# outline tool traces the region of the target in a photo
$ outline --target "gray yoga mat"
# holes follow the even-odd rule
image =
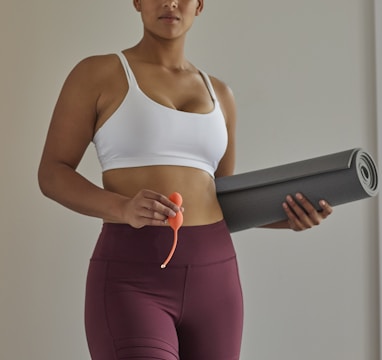
[[[215,179],[218,198],[222,208],[226,222],[231,232],[235,232],[272,223],[287,218],[282,208],[282,203],[288,194],[294,195],[298,192],[303,193],[319,211],[319,200],[324,199],[333,206],[375,196],[378,192],[378,172],[375,163],[370,155],[364,150],[357,148],[341,152],[260,170]]]

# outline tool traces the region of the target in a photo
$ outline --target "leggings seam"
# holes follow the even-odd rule
[[[117,360],[118,360],[118,357],[116,348],[113,336],[112,335],[111,329],[110,326],[109,319],[106,307],[106,294],[107,278],[109,270],[109,261],[106,261],[105,277],[103,293],[103,309],[106,323],[108,332],[110,337],[113,344],[114,354],[114,359]]]
[[[189,264],[186,268],[186,272],[185,273],[183,290],[181,306],[179,318],[177,322],[175,324],[176,327],[179,327],[183,319],[185,309],[185,301],[187,288],[188,278],[191,266]]]

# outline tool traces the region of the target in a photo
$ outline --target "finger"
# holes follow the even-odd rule
[[[156,219],[152,219],[146,218],[144,221],[145,225],[152,226],[168,226],[168,224],[167,219],[163,220]]]
[[[167,225],[168,216],[164,216],[164,215],[150,209],[142,208],[139,212],[137,211],[135,215],[133,223],[131,224],[135,227],[140,228],[147,225],[156,226],[163,226]]]
[[[287,202],[284,202],[282,205],[287,216],[289,225],[292,230],[296,231],[300,231],[305,229],[306,228],[300,220],[296,215]]]
[[[299,220],[305,227],[306,228],[310,228],[314,225],[315,225],[318,220],[316,215],[317,213],[314,208],[310,207],[305,203],[305,207],[299,202],[297,203],[292,196],[288,195],[287,198],[287,202],[288,204],[296,215]],[[300,193],[299,199],[304,203],[304,199]],[[311,211],[311,213],[308,212]]]
[[[162,194],[149,190],[144,190],[143,194],[144,198],[149,200],[149,201],[146,206],[150,207],[158,211],[160,211],[166,208],[165,212],[167,216],[175,216],[176,213],[181,210],[176,204],[171,201],[165,196]],[[169,209],[174,213],[169,213]]]
[[[325,211],[324,215],[321,211],[317,210],[308,199],[304,197],[301,193],[297,193],[296,196],[297,199],[300,204],[315,226],[320,224],[322,219],[323,219],[327,216]]]
[[[167,220],[168,216],[164,214],[163,213],[151,208],[143,208],[140,214],[141,217],[152,220],[158,220],[163,221]]]
[[[332,214],[333,210],[331,206],[324,200],[320,200],[319,205],[320,203],[321,208],[321,212],[320,213],[323,219],[327,218],[328,216]]]
[[[174,217],[176,216],[176,212],[170,208],[163,204],[157,201],[153,200],[149,200],[147,203],[146,208],[148,210],[155,216],[152,216],[148,215],[147,217],[159,218],[162,220],[169,217]]]

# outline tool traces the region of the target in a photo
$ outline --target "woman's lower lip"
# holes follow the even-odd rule
[[[162,20],[166,22],[171,22],[169,23],[173,22],[176,22],[180,19],[173,17],[161,17],[160,20]]]

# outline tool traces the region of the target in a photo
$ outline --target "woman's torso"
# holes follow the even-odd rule
[[[105,189],[127,196],[132,197],[142,189],[148,189],[158,192],[167,196],[176,191],[182,194],[183,199],[184,215],[184,225],[199,225],[213,223],[222,219],[222,213],[216,195],[214,179],[205,171],[195,167],[166,165],[125,167],[103,171],[103,184]],[[170,70],[155,64],[143,63],[136,59],[133,51],[126,51],[127,56],[139,87],[145,95],[153,101],[168,108],[190,113],[201,114],[208,114],[213,110],[215,105],[210,93],[200,73],[192,66],[187,70],[182,71]],[[102,93],[99,98],[97,111],[98,115],[95,130],[95,134],[106,123],[115,112],[126,97],[129,87],[121,62],[115,57]]]

